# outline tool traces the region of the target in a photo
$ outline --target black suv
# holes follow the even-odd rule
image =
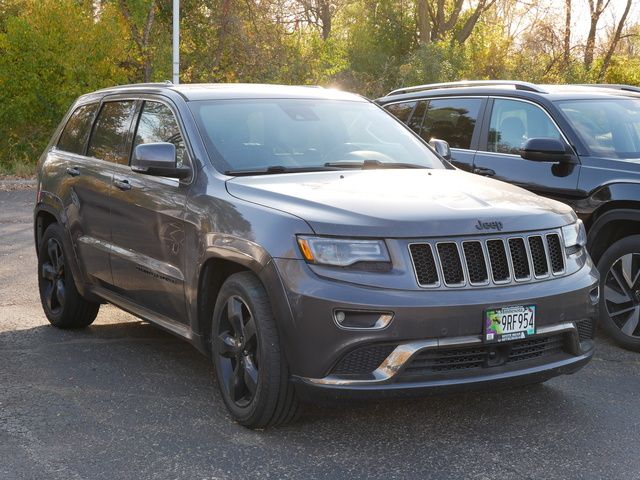
[[[588,249],[601,274],[601,325],[622,346],[640,352],[640,92],[637,87],[621,85],[538,85],[515,81],[473,81],[426,85],[399,89],[376,101],[427,141],[433,141],[441,153],[460,169],[509,182],[534,192],[570,204],[588,229]]]
[[[254,428],[286,422],[296,414],[299,397],[366,396],[539,382],[560,374],[574,372],[591,360],[599,291],[597,271],[585,249],[586,233],[571,208],[514,186],[455,170],[409,129],[372,102],[353,94],[316,88],[251,85],[142,85],[108,89],[80,97],[61,124],[39,162],[35,228],[42,305],[51,324],[65,329],[87,326],[95,319],[100,303],[109,302],[187,339],[213,359],[222,397],[237,421]]]

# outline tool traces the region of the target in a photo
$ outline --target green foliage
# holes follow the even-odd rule
[[[458,36],[477,2],[469,2],[453,23],[445,21],[454,13],[453,0],[443,3],[445,19],[435,35],[420,35],[416,0],[332,0],[331,32],[325,40],[319,27],[299,10],[310,3],[299,0],[181,0],[181,82],[252,82],[298,84],[317,84],[346,89],[374,98],[400,86],[465,79],[516,79],[545,83],[586,83],[598,81],[604,58],[596,56],[590,70],[585,69],[580,49],[572,50],[566,62],[562,50],[563,19],[552,16],[536,20],[534,25],[514,37],[509,29],[508,11],[513,22],[528,6],[515,0],[502,0],[481,14],[469,37],[461,41]],[[0,0],[0,173],[30,170],[70,103],[81,94],[114,84],[150,80],[159,81],[171,78],[172,1],[166,0]],[[640,41],[629,35],[612,58],[603,78],[605,82],[640,84]]]
[[[24,161],[34,164],[40,151],[44,148],[49,136],[73,100],[81,94],[106,86],[127,81],[127,72],[119,66],[127,47],[120,24],[113,20],[113,13],[106,8],[98,22],[94,19],[91,9],[80,5],[74,0],[40,0],[28,2],[20,15],[8,18],[5,23],[5,31],[0,34],[0,164],[5,166],[16,160]]]

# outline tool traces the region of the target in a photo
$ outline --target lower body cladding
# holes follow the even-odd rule
[[[293,379],[301,396],[308,399],[327,398],[397,396],[541,382],[558,375],[574,373],[592,358],[599,297],[597,271],[590,260],[575,274],[540,282],[500,287],[438,290],[395,290],[375,288],[339,282],[316,275],[304,261],[276,259],[263,272],[263,280],[267,286],[278,321],[281,339]],[[519,339],[496,343],[484,341],[485,311],[516,305],[535,305],[535,333]]]

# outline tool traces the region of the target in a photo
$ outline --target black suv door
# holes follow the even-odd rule
[[[391,104],[384,106],[388,111],[398,117],[427,142],[433,139],[447,140],[451,148],[451,163],[463,170],[472,171],[474,159],[480,137],[479,120],[484,112],[486,97],[448,97],[446,98],[435,98]]]
[[[483,124],[479,149],[474,158],[474,172],[521,186],[536,193],[563,201],[576,194],[580,167],[579,163],[570,165],[526,160],[520,156],[519,151],[523,143],[530,138],[553,138],[561,140],[568,147],[568,142],[552,118],[541,106],[529,101],[511,98],[491,98],[488,107],[488,111]]]
[[[127,151],[126,159],[115,169],[111,199],[111,229],[113,246],[111,256],[111,265],[114,281],[120,295],[140,306],[172,320],[186,321],[184,282],[184,242],[185,238],[184,216],[188,184],[172,178],[154,176],[133,172],[129,166],[129,159],[135,146],[145,143],[170,142],[176,146],[177,161],[179,165],[188,162],[184,139],[175,116],[168,104],[160,101],[147,99],[141,102],[132,142]]]

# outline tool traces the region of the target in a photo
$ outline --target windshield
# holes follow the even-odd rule
[[[595,100],[591,99],[566,101],[557,102],[559,106],[580,136],[594,155],[617,158],[640,158],[640,100],[629,98],[611,98],[613,99]]]
[[[223,100],[190,102],[190,106],[196,118],[215,166],[222,172],[262,171],[271,170],[265,173],[281,173],[286,171],[345,168],[400,167],[446,168],[437,156],[403,125],[378,107],[368,102],[304,99],[250,99],[246,100]]]

